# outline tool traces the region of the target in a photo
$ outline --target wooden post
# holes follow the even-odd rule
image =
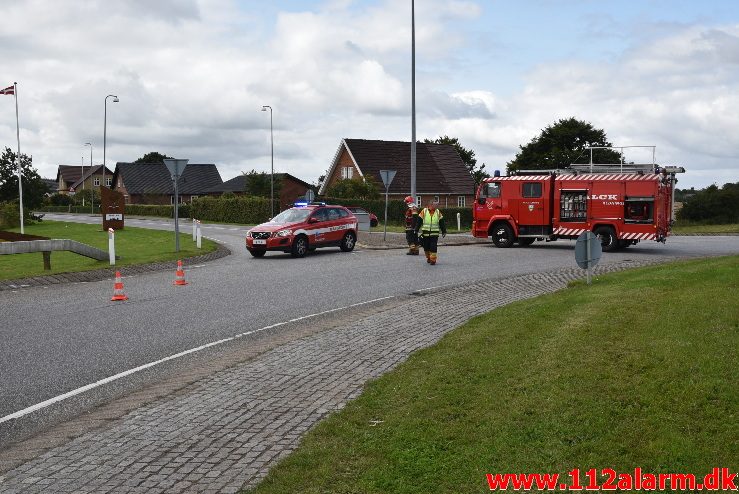
[[[51,260],[50,262],[51,252],[49,251],[43,251],[42,254],[43,256],[44,270],[51,270]]]

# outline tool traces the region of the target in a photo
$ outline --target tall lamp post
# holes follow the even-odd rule
[[[81,172],[82,188],[83,196],[82,194],[83,207],[85,206],[84,187],[84,156],[82,156],[81,159]]]
[[[87,142],[84,146],[90,146],[90,166],[91,176],[94,171],[93,168],[93,147],[91,143]],[[94,189],[91,183],[91,214],[94,214]],[[83,172],[83,191],[84,189],[84,170]],[[83,197],[83,207],[84,205],[84,195]]]
[[[416,117],[415,84],[415,9],[414,0],[411,1],[412,7],[412,128],[411,151],[411,195],[415,203],[417,201],[416,190]]]
[[[107,127],[107,102],[108,98],[113,98],[112,102],[119,102],[119,98],[115,95],[107,95],[105,99],[105,104],[104,127],[104,147],[103,145],[104,155],[102,173],[103,173],[102,178],[102,182],[101,186],[105,186],[105,178],[106,156],[106,149]]]
[[[274,157],[273,134],[273,126],[272,107],[268,105],[264,105],[260,111],[267,111],[269,108],[270,116],[270,126],[271,148],[271,175],[270,179],[271,189],[270,201],[271,207],[271,217],[274,217]]]

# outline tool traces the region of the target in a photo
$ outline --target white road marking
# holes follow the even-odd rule
[[[357,303],[308,315],[277,323],[213,342],[166,357],[108,377],[57,396],[0,418],[0,423],[2,423],[19,418],[90,390],[169,361],[235,340],[239,338],[307,319],[355,307],[394,298],[396,296],[388,296]]]

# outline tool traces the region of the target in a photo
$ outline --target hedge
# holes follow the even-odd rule
[[[237,196],[232,198],[206,197],[195,199],[192,204],[192,213],[194,218],[207,221],[244,224],[258,224],[269,220],[271,216],[270,200],[266,198],[249,196]],[[275,211],[279,211],[279,201],[275,199]]]
[[[191,204],[180,204],[178,214],[180,218],[194,218],[205,221],[244,224],[258,224],[269,220],[271,215],[269,199],[249,196],[236,196],[234,197],[203,197],[195,199]],[[152,205],[126,204],[124,214],[135,216],[151,216],[173,218],[175,208],[171,205]],[[385,200],[364,200],[333,198],[322,198],[321,201],[332,204],[361,207],[377,215],[381,222],[384,218]],[[472,220],[472,208],[445,208],[441,207],[442,211],[447,220],[448,229],[456,229],[456,213],[461,213],[461,225],[463,230],[471,230]],[[406,205],[403,201],[391,200],[388,204],[388,225],[404,225]],[[42,211],[55,212],[90,213],[90,206],[44,206]],[[279,203],[275,200],[275,211],[279,211]],[[100,214],[99,205],[95,205],[95,213]]]
[[[91,213],[91,206],[82,206],[64,205],[56,206],[48,205],[44,205],[34,209],[36,211],[46,212],[71,213]],[[94,207],[94,214],[100,214],[100,207],[98,203]]]
[[[319,200],[331,204],[361,207],[375,214],[380,222],[384,221],[385,200],[361,200],[337,198],[323,198]],[[463,230],[469,230],[472,226],[472,209],[468,208],[448,207],[449,208],[439,207],[446,219],[448,229],[456,229],[456,214],[461,213],[461,226]],[[388,203],[388,224],[391,225],[401,226],[405,224],[405,213],[407,206],[403,201],[397,200],[390,200]]]

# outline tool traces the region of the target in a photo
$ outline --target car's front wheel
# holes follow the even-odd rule
[[[356,238],[354,232],[347,232],[342,239],[340,246],[340,249],[345,252],[349,252],[353,250],[356,244]]]
[[[291,251],[291,255],[294,257],[304,257],[309,249],[308,240],[305,235],[299,235],[294,239]]]

